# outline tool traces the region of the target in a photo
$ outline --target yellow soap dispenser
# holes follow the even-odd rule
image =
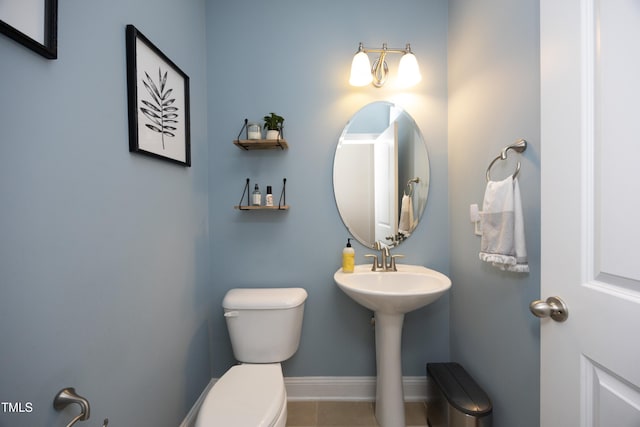
[[[348,238],[346,246],[343,250],[342,257],[342,271],[346,273],[353,273],[355,265],[355,251],[352,246],[350,242],[351,238]]]

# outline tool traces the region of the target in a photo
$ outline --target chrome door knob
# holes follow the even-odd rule
[[[568,308],[564,301],[555,295],[554,297],[549,297],[546,301],[540,300],[532,301],[529,307],[531,312],[537,317],[542,318],[549,317],[555,321],[560,322],[566,321],[568,317]]]

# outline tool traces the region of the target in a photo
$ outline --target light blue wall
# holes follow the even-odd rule
[[[539,296],[540,264],[540,185],[539,2],[535,0],[449,0],[449,196],[451,211],[451,276],[454,284],[451,294],[451,359],[461,362],[493,399],[495,426],[535,427],[539,425],[539,321],[529,313],[528,303]],[[522,195],[527,244],[531,272],[526,275],[501,272],[478,260],[479,241],[469,220],[469,203],[482,203],[485,185],[484,178],[487,166],[502,148],[521,137],[526,138],[530,145],[520,159],[522,165],[519,178]],[[493,178],[503,177],[515,167],[512,162],[506,170],[496,166],[492,171]],[[516,153],[510,152],[509,158],[519,157]]]
[[[0,426],[64,426],[77,412],[77,406],[59,414],[52,409],[53,396],[64,386],[73,386],[91,401],[92,413],[87,425],[98,426],[108,416],[113,426],[177,426],[209,380],[209,365],[207,319],[212,309],[208,264],[208,159],[204,0],[181,2],[166,0],[119,0],[107,1],[66,0],[59,2],[59,60],[49,61],[2,35],[0,39],[0,353],[0,402],[32,402],[33,413],[10,414],[0,410]],[[128,153],[125,47],[125,24],[133,23],[191,77],[191,127],[193,167],[188,168]]]
[[[375,375],[373,330],[370,325],[371,312],[358,306],[338,289],[331,278],[341,262],[341,252],[349,236],[336,209],[332,187],[333,156],[341,130],[352,115],[370,101],[390,99],[404,106],[421,127],[428,145],[432,170],[430,195],[424,219],[410,240],[395,251],[407,255],[406,262],[424,265],[449,273],[446,115],[447,101],[446,51],[447,7],[446,0],[402,0],[393,4],[397,13],[375,13],[388,10],[389,2],[378,0],[303,2],[292,0],[243,0],[231,2],[208,2],[208,38],[211,258],[212,285],[218,306],[229,287],[302,286],[309,292],[299,352],[284,365],[285,376],[344,376]],[[385,89],[353,88],[347,84],[351,60],[361,40],[367,46],[379,46],[402,47],[409,41],[421,64],[424,81],[415,89],[403,92],[392,87],[391,81]],[[449,324],[448,297],[407,316],[404,337],[404,374],[424,375],[424,362],[449,359]],[[285,134],[290,146],[288,151],[243,152],[230,143],[237,135],[246,116],[252,122],[273,111],[285,117]],[[287,212],[240,212],[233,209],[240,199],[247,176],[262,186],[272,185],[278,198],[283,177],[287,177]],[[233,362],[221,308],[213,316],[214,375],[219,375]],[[357,262],[365,263],[364,254],[373,251],[355,244]],[[389,58],[391,70],[397,70],[399,55]]]

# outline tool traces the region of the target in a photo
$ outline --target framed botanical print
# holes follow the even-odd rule
[[[148,39],[132,25],[127,25],[126,31],[127,71],[129,131],[129,147],[131,151],[159,158],[187,166],[191,166],[190,148],[189,77]]]

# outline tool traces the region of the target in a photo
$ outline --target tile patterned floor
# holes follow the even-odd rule
[[[288,402],[288,411],[287,427],[379,427],[374,417],[374,402],[349,402],[312,401],[308,402]],[[405,403],[406,427],[422,427],[427,426],[426,415],[426,406],[423,402]]]

